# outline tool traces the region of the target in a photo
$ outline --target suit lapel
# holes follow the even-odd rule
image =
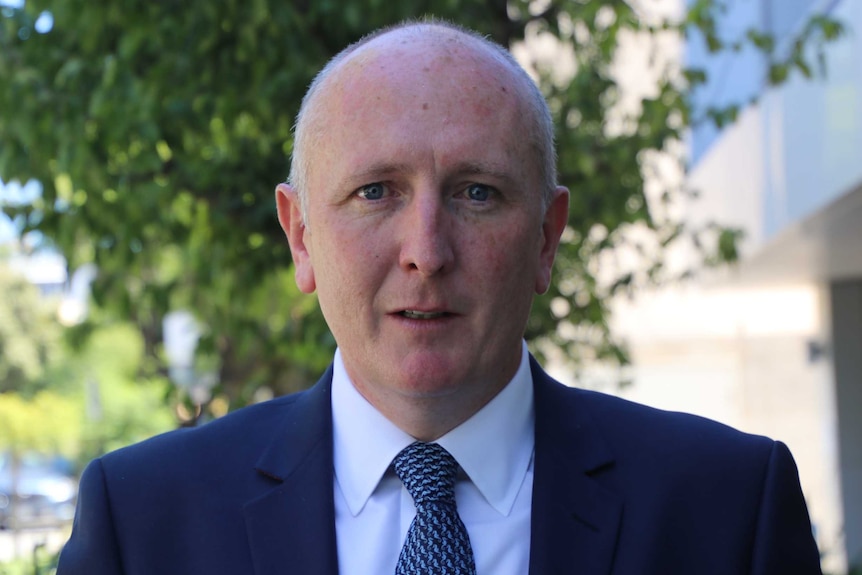
[[[337,575],[337,557],[334,514],[331,403],[330,396],[332,372],[330,368],[315,386],[300,396],[292,407],[276,436],[258,462],[256,469],[271,486],[264,494],[248,502],[243,509],[248,537],[256,575],[271,575],[291,573],[312,573],[324,575]]]
[[[612,472],[613,457],[575,392],[551,379],[531,357],[531,364],[535,393],[536,425],[536,445],[532,508],[530,574],[542,575],[577,573],[581,575],[607,575],[611,570],[622,511],[622,499],[599,482],[599,478]]]
[[[613,457],[575,392],[553,380],[531,359],[536,411],[536,448],[532,506],[530,571],[531,575],[550,575],[576,572],[580,575],[607,575],[611,570],[622,511],[622,499],[598,480],[613,470]],[[338,573],[334,515],[330,368],[316,385],[297,399],[275,437],[258,462],[256,470],[271,486],[263,494],[247,503],[243,510],[256,575],[303,573],[334,575]]]

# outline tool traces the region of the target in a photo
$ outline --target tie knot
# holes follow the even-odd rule
[[[415,442],[404,449],[394,458],[393,463],[396,473],[412,497],[417,508],[431,501],[454,503],[454,488],[458,464],[449,452],[439,445],[433,443]]]

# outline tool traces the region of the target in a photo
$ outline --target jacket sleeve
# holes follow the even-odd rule
[[[774,442],[765,475],[752,554],[751,575],[821,575],[820,558],[800,484],[796,465],[788,448],[782,442]]]
[[[97,459],[90,463],[85,470],[80,482],[76,513],[70,538],[60,553],[57,575],[123,575],[120,550],[114,529],[111,505],[101,461]]]

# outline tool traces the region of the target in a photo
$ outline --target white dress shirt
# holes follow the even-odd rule
[[[468,532],[474,554],[478,575],[523,575],[528,572],[533,471],[534,431],[533,387],[525,343],[520,366],[512,381],[493,399],[471,418],[436,441],[451,453],[462,469],[455,487],[457,507]],[[357,392],[346,373],[339,351],[335,354],[332,390],[334,437],[334,499],[339,575],[394,575],[399,554],[416,511],[412,498],[390,467],[393,457],[416,440],[389,421]]]

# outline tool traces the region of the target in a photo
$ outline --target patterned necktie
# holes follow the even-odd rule
[[[458,465],[452,456],[441,446],[431,443],[415,442],[400,452],[393,461],[396,473],[414,500],[417,513],[409,528],[396,568],[396,575],[475,575],[476,571],[468,533],[457,512],[454,494],[454,486]]]

